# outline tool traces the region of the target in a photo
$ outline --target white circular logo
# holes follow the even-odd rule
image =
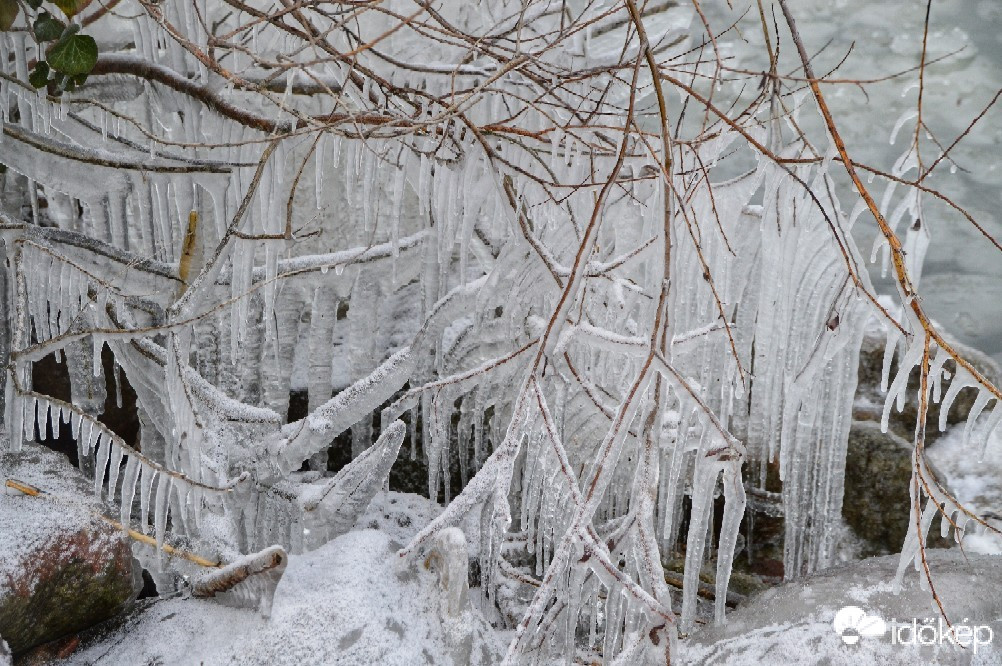
[[[887,630],[886,623],[878,615],[868,615],[863,609],[856,606],[847,606],[842,608],[836,613],[833,623],[834,630],[841,636],[844,643],[848,645],[856,645],[862,636],[873,637],[882,636]]]

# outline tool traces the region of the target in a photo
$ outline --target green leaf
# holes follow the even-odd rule
[[[34,10],[38,10],[41,5],[43,0],[25,0],[26,4]]]
[[[29,76],[29,83],[37,89],[46,86],[50,70],[48,64],[44,61],[39,61],[36,65],[33,71]]]
[[[90,4],[91,0],[52,0],[52,2],[62,10],[66,16],[71,18],[87,7]]]
[[[66,26],[63,22],[53,17],[47,12],[42,12],[35,21],[33,28],[36,39],[41,42],[57,40],[63,33]]]
[[[15,0],[0,0],[0,32],[4,32],[10,29],[18,16],[19,10],[19,6]]]
[[[87,35],[74,34],[65,39],[62,39],[47,50],[47,59],[51,68],[70,76],[90,73],[96,64],[98,56],[98,48],[94,39]]]

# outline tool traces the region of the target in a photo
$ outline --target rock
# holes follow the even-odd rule
[[[0,480],[13,479],[44,490],[45,494],[34,497],[7,488],[8,493],[0,494],[0,633],[14,654],[19,654],[35,646],[73,634],[104,621],[125,609],[141,588],[140,569],[134,565],[129,539],[97,516],[110,511],[94,494],[92,484],[67,462],[64,456],[32,444],[26,444],[19,454],[12,455],[4,441],[0,446]]]
[[[782,582],[784,575],[784,550],[785,530],[784,509],[782,499],[782,483],[779,478],[778,462],[771,462],[766,465],[765,488],[751,487],[747,489],[747,507],[744,531],[746,538],[743,551],[737,554],[734,561],[735,571],[744,571],[765,581],[775,583]]]
[[[909,566],[900,594],[893,593],[892,584],[898,564],[897,555],[864,560],[821,572],[804,580],[768,590],[728,615],[726,625],[710,625],[698,630],[680,644],[681,664],[725,664],[735,666],[766,664],[833,665],[879,664],[889,666],[920,664],[998,664],[1002,658],[998,641],[1002,627],[1002,558],[931,549],[926,553],[936,591],[959,638],[968,642],[965,650],[947,640],[939,641],[947,622],[939,623],[941,617],[930,592],[920,586],[920,575]],[[843,628],[844,634],[835,630],[835,613],[848,606],[858,607],[870,622]]]
[[[892,432],[882,433],[878,423],[870,421],[854,421],[849,435],[842,516],[848,526],[859,540],[860,555],[865,557],[899,552],[906,536],[910,512],[910,488],[913,446]],[[929,534],[930,544],[935,547],[945,547],[952,543],[939,537],[939,521],[937,517]],[[933,467],[932,472],[942,478]]]

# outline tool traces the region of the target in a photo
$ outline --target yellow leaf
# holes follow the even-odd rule
[[[67,17],[73,17],[87,7],[92,0],[52,0],[52,2],[62,10]]]
[[[197,211],[191,210],[189,216],[187,230],[183,241],[181,258],[179,264],[178,276],[183,284],[180,286],[178,297],[182,295],[187,288],[192,262],[196,248],[196,234],[199,217]]]
[[[0,32],[4,32],[10,29],[18,16],[19,8],[16,0],[0,0]]]

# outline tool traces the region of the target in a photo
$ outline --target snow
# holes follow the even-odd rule
[[[486,664],[498,661],[501,644],[491,627],[476,610],[466,605],[454,618],[441,611],[447,604],[435,573],[403,562],[395,553],[403,544],[394,537],[411,534],[430,511],[418,500],[391,492],[376,502],[359,525],[377,522],[388,530],[358,529],[309,553],[292,557],[276,591],[270,619],[265,620],[252,611],[229,608],[206,600],[176,597],[156,601],[130,617],[123,626],[73,654],[65,663],[85,665],[99,661],[117,664],[161,663],[174,664],[336,664],[343,665]],[[412,526],[400,526],[401,516],[412,518]]]
[[[992,628],[993,641],[979,646],[976,654],[970,645],[966,650],[947,643],[930,646],[893,643],[890,632],[876,638],[864,637],[855,645],[845,645],[832,626],[836,611],[846,606],[857,606],[889,623],[894,620],[910,627],[913,620],[938,626],[939,613],[927,591],[912,577],[899,595],[893,593],[890,582],[898,563],[897,556],[874,558],[831,569],[802,581],[767,590],[728,615],[726,625],[701,628],[679,644],[682,665],[713,664],[736,666],[775,664],[854,666],[865,664],[904,666],[919,663],[986,666],[1002,663],[1002,558],[963,554],[955,550],[929,550],[928,554],[934,582],[950,620],[956,625]],[[907,630],[899,636],[909,641]],[[969,593],[976,586],[978,594]]]
[[[432,521],[441,511],[441,506],[419,495],[389,491],[377,493],[366,510],[356,522],[356,527],[374,530],[387,535],[391,539],[398,542],[406,542],[423,527]]]

